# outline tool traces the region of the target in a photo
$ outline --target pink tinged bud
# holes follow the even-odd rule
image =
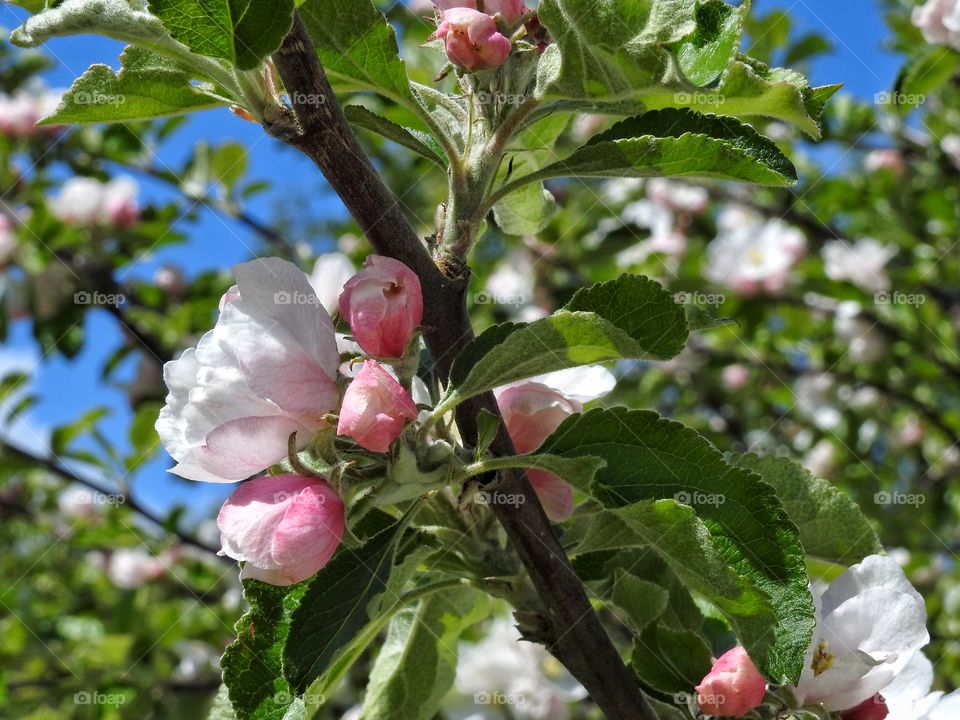
[[[408,392],[376,361],[367,360],[345,392],[337,430],[338,435],[352,437],[361,447],[374,452],[386,452],[401,433],[407,421],[416,418],[418,413],[416,406]]]
[[[510,53],[512,45],[509,39],[498,32],[495,20],[490,15],[467,8],[454,8],[443,12],[443,20],[432,38],[444,38],[446,53],[451,62],[463,69],[469,71],[485,70],[497,68],[504,63]]]
[[[882,695],[876,694],[859,705],[851,709],[841,713],[842,720],[885,720],[890,712]]]
[[[511,386],[497,393],[497,398],[505,426],[518,453],[525,454],[535,451],[544,441],[568,416],[582,411],[582,405],[554,389],[538,382],[528,382]],[[552,521],[559,522],[569,518],[573,511],[573,492],[569,485],[557,476],[542,470],[530,470],[528,476],[548,516]]]
[[[499,13],[507,25],[513,25],[524,15],[528,12],[523,0],[484,0],[483,7],[483,11],[490,15],[495,15]]]
[[[765,693],[766,681],[760,674],[743,647],[737,646],[726,653],[718,659],[709,673],[696,688],[698,703],[703,713],[725,717],[738,717],[751,711],[762,703]]]
[[[273,585],[283,586],[300,582],[312,576],[328,563],[339,545],[344,529],[344,506],[336,492],[323,480],[288,474],[255,478],[241,485],[223,505],[217,519],[223,547],[220,553],[245,563],[241,577],[257,579]]]
[[[746,386],[749,381],[749,371],[746,366],[739,364],[732,364],[725,367],[722,372],[722,379],[724,387],[729,391],[733,392],[741,389]]]
[[[374,357],[397,358],[403,356],[423,316],[423,301],[420,281],[414,272],[401,262],[390,258],[372,255],[368,257],[362,270],[345,283],[339,302],[340,315],[350,323],[353,336],[364,352]]]

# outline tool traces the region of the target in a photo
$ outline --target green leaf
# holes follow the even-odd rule
[[[756,616],[761,610],[738,598],[733,602],[715,602],[735,625],[739,636],[765,674],[777,682],[796,682],[813,629],[813,606],[804,565],[804,552],[795,526],[789,521],[772,488],[746,468],[729,465],[712,445],[691,429],[659,417],[656,413],[619,408],[593,410],[566,419],[541,447],[538,452],[572,457],[597,456],[608,461],[588,489],[605,507],[620,508],[619,516],[651,543],[648,519],[641,522],[624,512],[650,514],[650,507],[635,504],[654,499],[669,498],[695,507],[720,557],[748,586],[763,592],[770,598],[775,621],[769,624],[762,616],[747,624],[741,616],[744,608]],[[686,581],[696,580],[705,569],[703,556],[676,557],[672,567]],[[684,535],[689,553],[704,543],[693,526]],[[722,594],[732,597],[734,588],[726,587]],[[673,552],[663,541],[657,547]],[[652,507],[660,513],[676,511]]]
[[[172,60],[145,49],[130,45],[120,55],[121,70],[115,75],[109,66],[97,64],[92,66],[80,77],[75,80],[71,87],[63,96],[57,109],[39,123],[50,125],[129,121],[170,116],[225,105],[227,101],[207,90],[192,84],[189,71]]]
[[[467,587],[462,587],[426,598],[417,605],[402,610],[391,619],[387,636],[371,671],[361,714],[364,720],[429,720],[435,716],[444,697],[453,684],[456,672],[457,644],[462,632],[485,617],[489,610],[488,598],[480,591]]]
[[[149,0],[149,9],[161,21],[174,39],[184,44],[197,54],[224,60],[240,69],[247,70],[257,68],[263,59],[277,50],[291,27],[295,0]]]
[[[656,283],[642,276],[624,275],[619,278],[578,291],[564,308],[550,316],[529,324],[504,324],[491,327],[465,347],[453,364],[447,393],[437,410],[441,414],[465,399],[510,382],[552,371],[624,358],[667,360],[683,350],[688,333],[684,308],[674,302],[673,296]]]
[[[612,599],[613,603],[627,613],[631,625],[638,632],[659,618],[667,608],[670,597],[670,593],[665,589],[654,583],[643,580],[633,575],[621,571],[616,574]]]
[[[291,615],[306,588],[305,584],[286,587],[277,587],[254,580],[244,580],[243,585],[245,598],[250,608],[236,624],[237,639],[227,647],[221,662],[224,682],[228,689],[230,700],[238,720],[281,720],[293,701],[289,686],[281,673],[281,662],[284,643],[289,633]]]
[[[927,45],[918,55],[910,58],[901,71],[896,83],[894,96],[892,100],[896,101],[898,108],[905,112],[915,109],[921,105],[926,95],[934,92],[951,79],[960,61],[960,53],[949,47]]]
[[[306,0],[298,9],[315,45],[322,65],[339,91],[371,90],[407,105],[414,104],[404,62],[399,58],[396,37],[386,18],[370,0]]]
[[[11,33],[10,39],[13,44],[24,47],[33,47],[53,37],[89,33],[101,34],[121,41],[138,43],[149,48],[170,47],[171,39],[160,20],[146,11],[143,3],[134,4],[125,0],[65,0],[29,18]]]
[[[474,455],[475,460],[482,458],[498,434],[501,423],[501,419],[493,413],[482,408],[477,418],[477,444]]]
[[[434,138],[426,133],[401,126],[358,105],[348,105],[343,108],[347,119],[354,124],[377,133],[386,138],[417,153],[446,170],[446,164],[442,157],[444,152]]]
[[[99,421],[110,414],[110,409],[105,407],[98,407],[85,412],[82,416],[72,422],[54,429],[51,435],[51,450],[54,455],[67,454],[70,444],[81,435],[93,431]]]
[[[606,464],[602,457],[584,456],[573,458],[537,453],[533,454],[492,458],[480,463],[476,470],[475,475],[498,469],[511,468],[523,468],[541,470],[557,475],[577,487],[589,486],[595,476]]]
[[[701,114],[688,110],[666,109],[623,120],[607,131],[596,136],[570,156],[543,169],[536,177],[575,176],[597,177],[603,176],[638,177],[673,176],[695,176],[746,181],[764,185],[783,187],[796,183],[796,170],[774,142],[764,137],[751,127],[732,118]]]
[[[521,177],[535,173],[555,158],[554,144],[569,123],[569,117],[563,114],[556,114],[542,120],[527,129],[511,141],[509,149],[498,174],[497,184],[503,184],[511,177]],[[497,224],[504,233],[512,235],[525,235],[539,233],[548,225],[556,211],[556,203],[552,194],[540,182],[523,186],[517,191],[509,194],[494,205],[493,210]]]
[[[650,623],[634,641],[631,663],[634,671],[643,683],[664,693],[688,693],[701,682],[712,666],[712,658],[710,649],[702,637],[696,632],[671,628],[660,623]]]
[[[384,603],[393,602],[396,598],[384,598],[395,562],[412,549],[413,542],[403,543],[404,552],[397,552],[403,538],[402,526],[398,524],[380,533],[356,550],[344,548],[309,582],[299,606],[292,616],[290,636],[284,651],[284,675],[298,693],[306,690],[310,683],[323,674],[364,627],[380,614]]]
[[[719,0],[639,0],[542,0],[538,7],[539,17],[555,39],[562,61],[558,69],[552,57],[539,90],[549,102],[548,109],[578,110],[624,115],[670,107],[708,110],[734,117],[764,116],[792,123],[817,140],[820,132],[813,106],[808,107],[810,89],[806,80],[798,73],[768,66],[737,54],[745,7],[726,9]]]
[[[806,468],[782,456],[731,455],[732,464],[748,468],[762,477],[764,481],[773,486],[790,520],[798,527],[802,544],[807,555],[846,566],[859,562],[863,557],[881,552],[882,546],[872,525],[852,499],[825,480],[813,476]]]

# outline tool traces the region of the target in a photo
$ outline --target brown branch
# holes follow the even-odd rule
[[[404,216],[397,198],[387,188],[361,148],[338,103],[300,16],[296,13],[291,31],[273,58],[292,104],[294,117],[282,117],[266,126],[267,131],[312,158],[362,229],[377,253],[402,261],[417,273],[423,287],[425,303],[424,336],[439,378],[447,378],[453,359],[474,336],[465,301],[470,275],[466,264],[441,250],[432,258]],[[492,506],[530,576],[544,606],[542,633],[538,637],[585,687],[609,720],[654,720],[655,716],[641,693],[637,681],[606,634],[580,580],[576,576],[526,476],[510,473],[498,477],[505,491],[521,496],[525,502]],[[476,418],[482,408],[499,415],[494,396],[490,393],[459,405],[456,418],[464,443],[474,444],[477,437]],[[501,423],[501,431],[491,449],[497,454],[514,454],[513,446]]]

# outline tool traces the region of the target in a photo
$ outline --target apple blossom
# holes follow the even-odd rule
[[[707,264],[703,275],[710,281],[720,285],[732,288],[745,295],[752,295],[762,291],[774,293],[783,289],[793,267],[805,252],[806,242],[804,235],[797,229],[777,219],[765,220],[752,211],[734,206],[723,211],[718,218],[718,236],[707,246]]]
[[[0,266],[5,265],[11,257],[16,247],[16,239],[13,230],[13,224],[6,214],[0,213]]]
[[[883,269],[896,253],[896,247],[892,245],[883,245],[873,238],[864,238],[852,245],[845,241],[839,240],[827,241],[822,251],[826,274],[831,279],[837,281],[849,281],[867,292],[878,292],[888,290],[890,281]]]
[[[171,555],[154,556],[141,548],[118,548],[100,556],[99,564],[106,572],[107,576],[116,587],[123,589],[135,589],[147,582],[162,576],[171,565]]]
[[[914,8],[911,17],[913,24],[921,30],[924,38],[928,43],[955,46],[960,38],[960,2],[956,0],[927,0],[926,4]]]
[[[367,360],[360,371],[349,385],[344,396],[337,429],[338,435],[351,437],[361,446],[374,452],[386,452],[401,433],[407,421],[417,418],[418,411],[409,393],[377,361]]]
[[[466,8],[474,10],[478,10],[491,16],[500,14],[506,24],[512,25],[528,12],[523,0],[475,0],[433,0],[438,9],[444,12],[456,8]]]
[[[514,251],[509,253],[488,278],[481,295],[476,296],[476,300],[479,304],[494,303],[501,309],[506,309],[509,314],[524,322],[530,322],[544,317],[549,313],[535,303],[535,265],[528,252]]]
[[[440,38],[444,40],[446,53],[450,61],[462,69],[469,71],[487,70],[497,68],[504,63],[512,48],[511,41],[498,31],[494,17],[470,8],[456,7],[443,12],[443,20],[430,39]]]
[[[584,403],[602,396],[612,390],[616,379],[604,368],[595,366],[561,371],[539,376],[498,388],[495,392],[504,423],[518,453],[525,454],[535,451],[552,432],[570,415],[582,412]],[[570,518],[574,508],[572,488],[560,478],[544,470],[531,469],[526,472],[549,518],[557,522]]]
[[[413,336],[423,317],[423,300],[420,282],[416,274],[400,261],[381,256],[371,255],[366,259],[363,269],[346,282],[339,300],[340,315],[349,323],[355,340],[366,353],[374,357],[398,358],[404,355]]]
[[[221,299],[221,314],[214,329],[203,336],[198,344],[164,366],[164,376],[169,392],[156,426],[161,440],[178,465],[171,471],[188,479],[219,482],[242,480],[261,471],[287,456],[289,435],[296,431],[301,444],[307,442],[312,432],[326,425],[324,416],[337,408],[339,393],[336,383],[339,356],[331,317],[323,310],[304,273],[288,261],[272,258],[255,260],[235,267],[238,284]]]
[[[841,714],[841,720],[884,720],[888,717],[889,711],[885,699],[882,695],[878,694],[869,698],[856,707],[846,711]]]
[[[844,301],[837,306],[834,321],[834,331],[837,337],[847,343],[849,357],[854,363],[871,364],[883,358],[887,350],[887,345],[884,335],[876,323],[863,315],[861,305],[855,301]]]
[[[746,386],[749,381],[749,371],[747,367],[739,363],[735,363],[725,367],[722,372],[722,381],[725,388],[729,391],[735,392]]]
[[[119,227],[129,227],[139,220],[139,209],[136,198],[138,190],[136,182],[131,178],[123,176],[105,183],[89,177],[75,177],[66,181],[57,197],[52,202],[54,214],[65,223],[81,227],[93,227],[99,225],[111,225]]]
[[[801,704],[821,704],[829,711],[851,710],[884,690],[920,648],[929,641],[926,625],[926,612],[923,599],[910,584],[899,565],[890,557],[873,555],[847,570],[835,579],[821,596],[814,596],[818,619],[795,695]]]
[[[222,506],[217,519],[223,547],[220,553],[244,563],[241,578],[252,578],[274,585],[282,586],[301,582],[317,573],[334,555],[344,531],[344,506],[336,492],[324,480],[288,474],[255,478],[241,485]]]
[[[660,253],[674,259],[681,258],[687,248],[687,237],[676,228],[676,221],[673,213],[666,205],[648,200],[639,200],[626,205],[621,214],[621,219],[626,223],[650,230],[650,238],[617,254],[617,264],[621,267],[627,267],[642,262],[652,253]]]
[[[743,647],[737,646],[728,651],[716,661],[710,671],[696,688],[698,705],[703,712],[720,716],[739,716],[749,712],[762,703],[765,694],[766,682]]]
[[[707,208],[709,203],[709,195],[705,188],[694,185],[673,181],[663,178],[651,178],[647,184],[647,194],[650,199],[674,211],[688,213],[696,213],[701,212]]]
[[[339,308],[339,298],[347,281],[356,274],[356,269],[349,257],[340,252],[331,252],[318,257],[309,278],[310,283],[317,295],[321,304],[331,316],[337,315]]]
[[[794,385],[794,398],[797,409],[800,413],[813,421],[817,427],[826,430],[831,430],[839,426],[842,421],[842,414],[837,408],[836,387],[832,376],[825,373],[813,375],[804,375],[797,379]]]
[[[0,133],[15,138],[27,138],[43,132],[56,131],[56,126],[37,127],[36,123],[54,111],[59,103],[60,92],[48,90],[42,87],[32,87],[18,90],[11,95],[0,93]]]
[[[872,173],[887,170],[893,173],[898,177],[903,175],[906,167],[902,153],[894,149],[882,149],[872,151],[867,154],[864,160],[864,167],[866,171]]]
[[[932,691],[933,677],[933,668],[929,659],[919,651],[913,655],[905,667],[882,692],[889,712],[886,720],[954,720],[960,716],[960,690],[947,694],[942,691]]]
[[[522,640],[520,633],[511,621],[501,617],[493,620],[482,639],[475,643],[460,642],[454,687],[462,699],[452,699],[449,716],[463,718],[485,718],[484,707],[477,704],[478,698],[499,696],[512,701],[511,712],[518,720],[567,720],[570,716],[568,703],[586,697],[585,689],[554,661],[542,646]]]
[[[188,287],[186,279],[181,268],[175,265],[164,265],[156,270],[153,277],[153,281],[161,290],[172,295],[180,295],[184,293]]]

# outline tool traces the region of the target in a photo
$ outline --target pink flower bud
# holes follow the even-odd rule
[[[518,453],[525,454],[535,451],[543,442],[568,416],[582,411],[582,405],[549,386],[535,382],[526,382],[505,388],[496,395],[505,426]],[[542,470],[529,470],[528,476],[548,516],[557,523],[566,519],[573,513],[573,492],[569,485],[557,476]]]
[[[255,478],[241,485],[223,505],[217,519],[223,547],[220,553],[245,563],[241,577],[257,579],[273,585],[283,586],[300,582],[312,576],[328,563],[339,545],[344,529],[344,506],[336,492],[323,480],[288,474]]]
[[[131,178],[121,177],[107,183],[104,187],[103,203],[101,211],[103,220],[107,223],[119,227],[133,227],[140,219],[140,210],[137,200],[138,186]]]
[[[483,9],[487,14],[492,15],[500,14],[507,25],[512,25],[528,12],[523,0],[484,0]]]
[[[423,302],[421,284],[416,274],[401,262],[390,258],[374,255],[367,257],[363,269],[346,282],[339,300],[340,315],[350,324],[354,338],[363,350],[371,356],[389,358],[397,358],[403,356],[423,315]]]
[[[747,385],[750,376],[748,368],[741,364],[735,363],[725,367],[722,372],[722,382],[726,390],[733,392],[738,391]]]
[[[495,20],[491,16],[473,9],[456,7],[443,12],[443,20],[431,39],[440,38],[444,39],[446,53],[451,62],[463,69],[469,71],[493,69],[503,64],[510,53],[512,45],[509,39],[498,32]]]
[[[338,435],[351,437],[364,448],[376,452],[386,452],[401,433],[406,422],[417,417],[417,408],[408,392],[376,361],[367,360],[360,371],[347,388],[341,409],[337,431]]]
[[[842,720],[885,720],[889,713],[884,696],[877,694],[850,710],[844,711],[841,715]]]
[[[709,673],[696,688],[698,703],[703,713],[725,717],[742,716],[761,704],[765,693],[766,681],[757,670],[749,656],[743,647],[737,646],[726,653],[717,660]]]

